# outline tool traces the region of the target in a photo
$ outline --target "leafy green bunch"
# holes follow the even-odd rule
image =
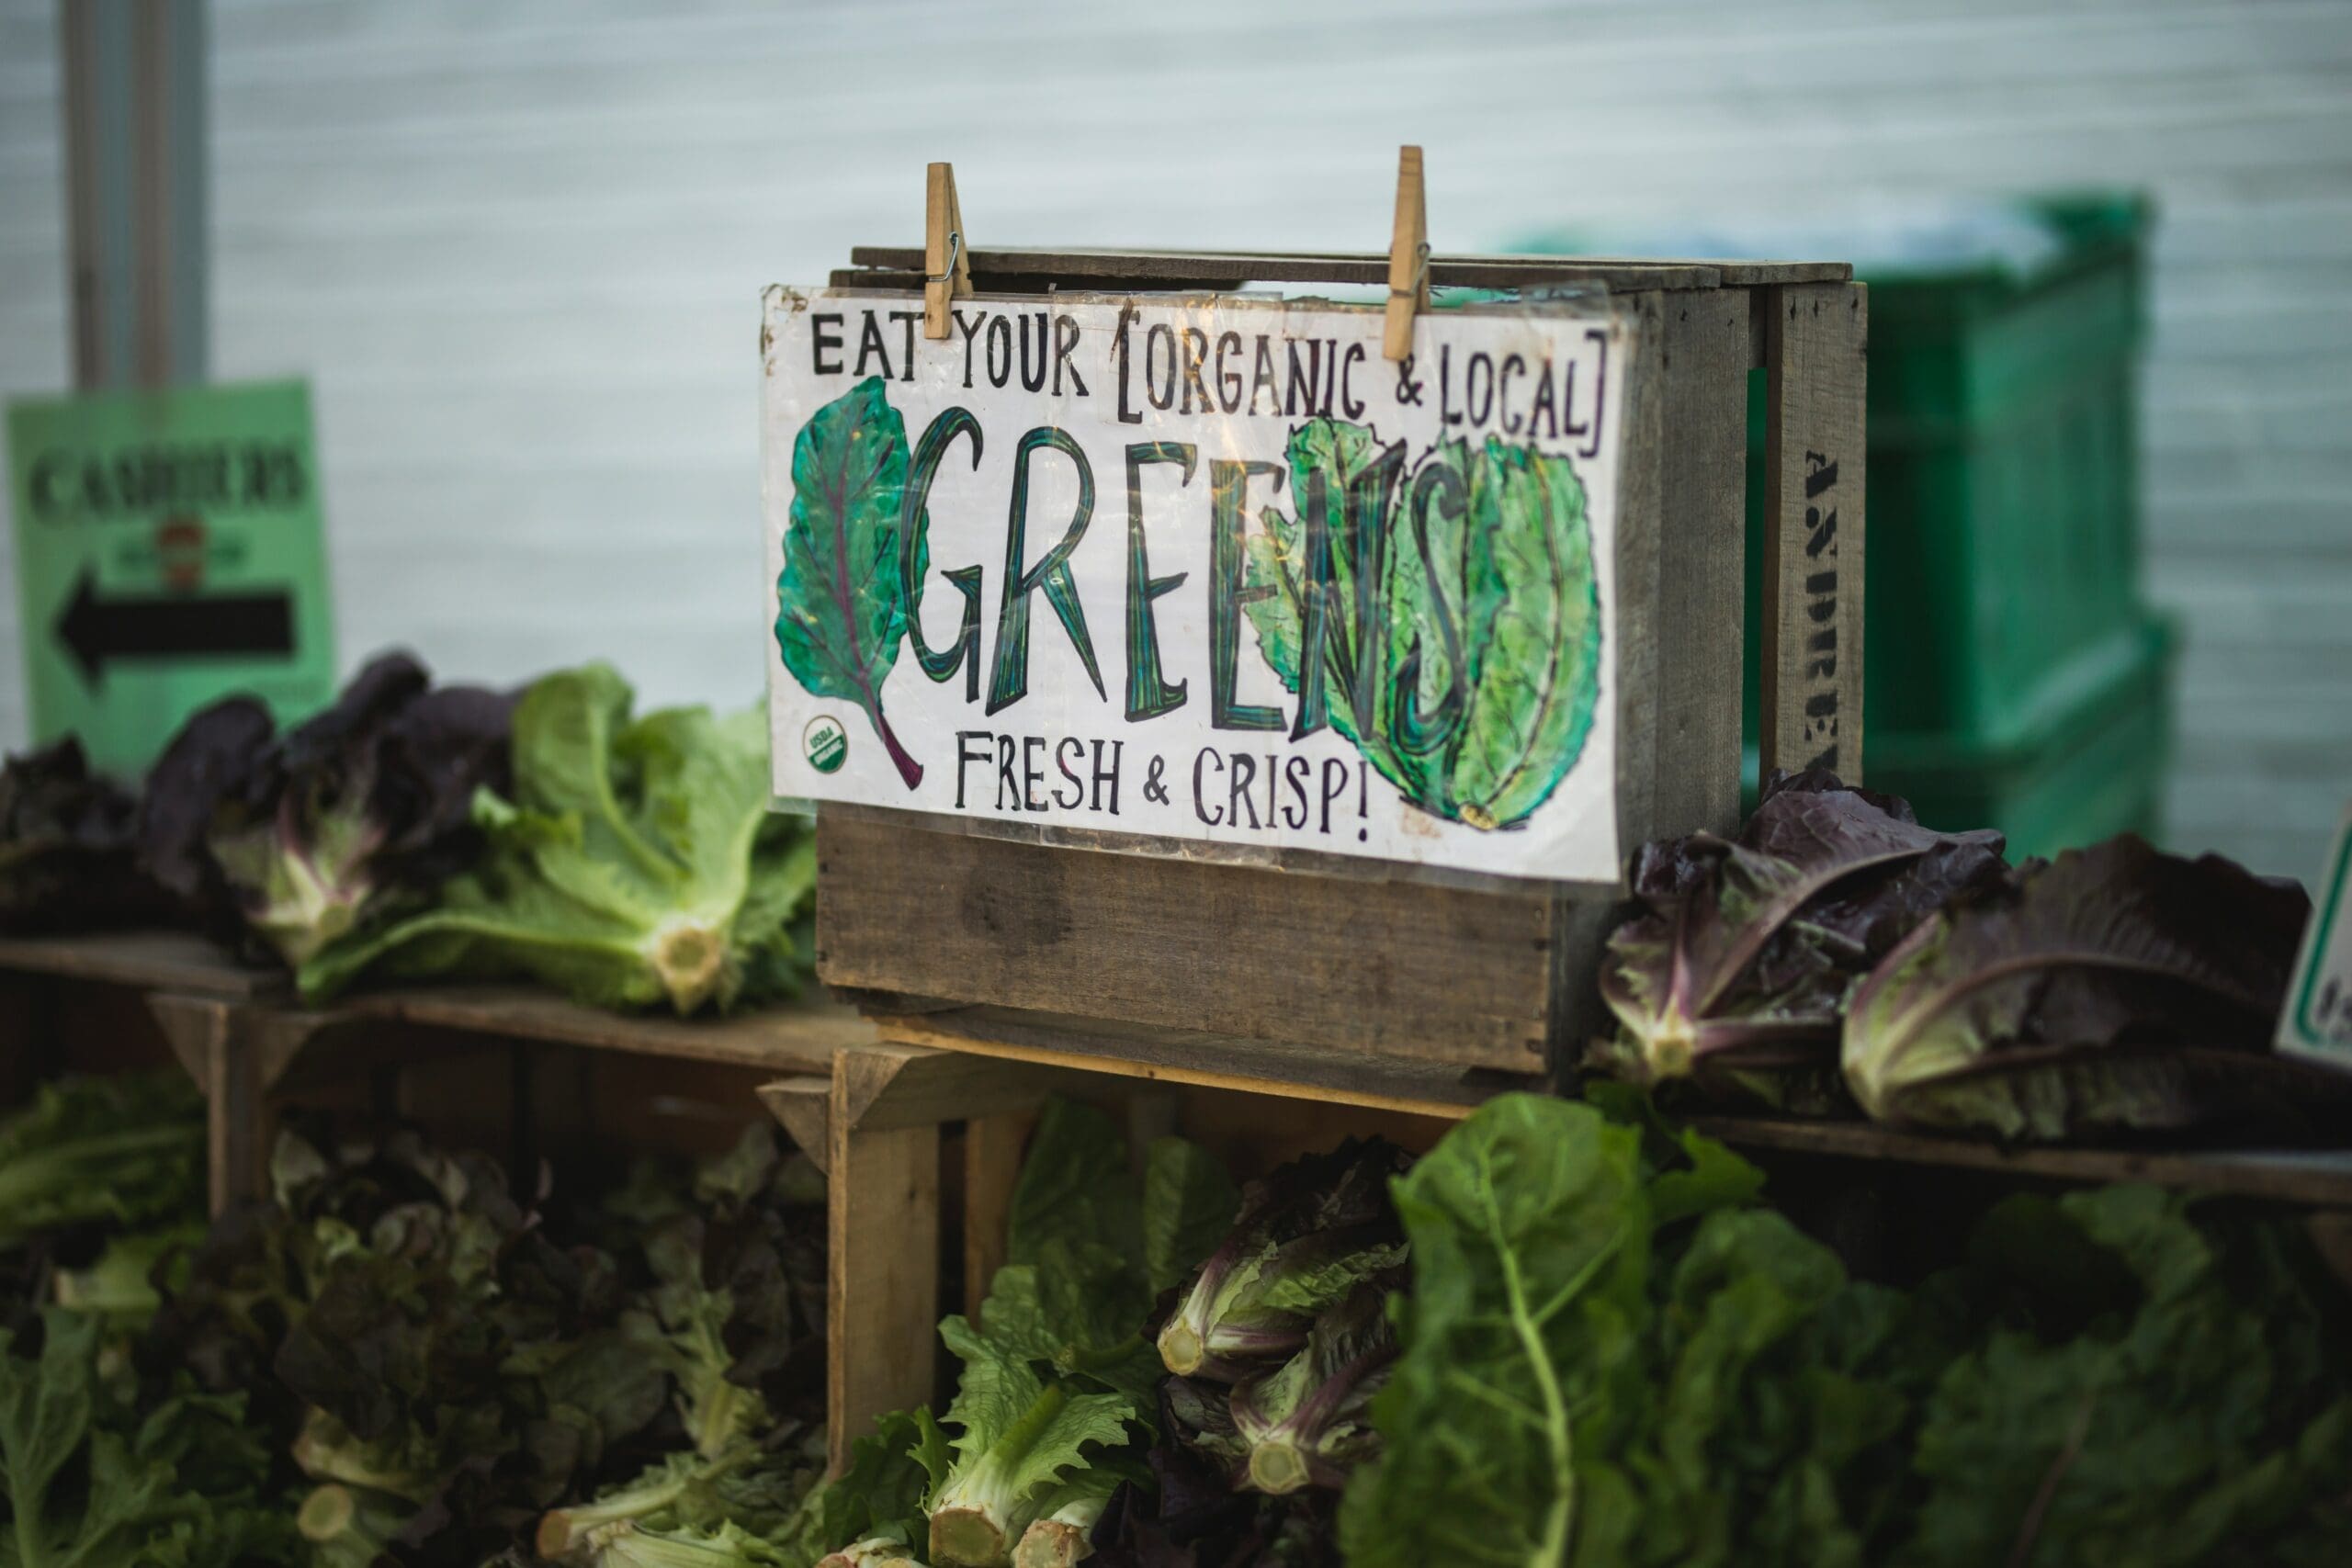
[[[1238,1198],[1225,1172],[1204,1151],[1178,1138],[1159,1139],[1147,1152],[1138,1179],[1119,1128],[1099,1111],[1055,1100],[1042,1117],[1014,1194],[1008,1223],[1008,1255],[978,1314],[946,1318],[941,1337],[962,1362],[956,1395],[941,1421],[922,1408],[888,1417],[857,1446],[848,1473],[813,1497],[801,1535],[831,1568],[925,1559],[935,1568],[1057,1568],[1086,1555],[1088,1538],[1120,1483],[1146,1477],[1142,1455],[1157,1424],[1159,1359],[1144,1334],[1156,1297],[1183,1283],[1232,1219]]]
[[[445,1155],[405,1134],[322,1146],[287,1134],[273,1159],[274,1201],[224,1217],[192,1260],[187,1288],[169,1294],[137,1350],[148,1398],[184,1381],[207,1393],[250,1391],[253,1415],[305,1492],[300,1523],[318,1561],[368,1562],[393,1543],[405,1562],[473,1565],[525,1530],[539,1510],[638,1458],[637,1438],[665,1407],[671,1385],[666,1371],[632,1342],[622,1320],[628,1294],[614,1259],[593,1249],[559,1247],[488,1160]]]
[[[0,1252],[20,1244],[38,1233],[92,1224],[117,1230],[186,1221],[199,1214],[204,1184],[205,1124],[202,1100],[188,1077],[175,1068],[54,1080],[40,1087],[30,1105],[0,1122]]]
[[[142,1407],[119,1396],[102,1374],[101,1325],[93,1317],[51,1308],[41,1315],[37,1356],[14,1334],[0,1330],[0,1568],[238,1568],[295,1562],[297,1542],[286,1502],[270,1489],[271,1459],[262,1436],[245,1422],[243,1394],[206,1395],[183,1391]]]
[[[1517,1095],[1492,1101],[1441,1143],[1397,1187],[1414,1256],[1415,1292],[1400,1308],[1405,1353],[1373,1410],[1386,1452],[1360,1474],[1341,1505],[1341,1544],[1351,1564],[1864,1564],[2178,1565],[2340,1562],[2352,1544],[2352,1382],[2341,1292],[2315,1276],[2307,1241],[2291,1226],[2235,1217],[2207,1225],[2197,1200],[2129,1185],[2005,1201],[1973,1228],[1965,1262],[1910,1293],[1849,1280],[1835,1256],[1754,1200],[1759,1175],[1717,1143],[1656,1122],[1637,1097],[1611,1091],[1600,1106]]]
[[[752,1127],[729,1155],[702,1164],[684,1190],[641,1177],[612,1204],[614,1219],[632,1235],[616,1248],[639,1258],[650,1280],[621,1318],[626,1352],[669,1375],[675,1428],[637,1475],[543,1515],[536,1532],[536,1549],[543,1560],[605,1568],[668,1560],[757,1562],[797,1525],[821,1469],[820,1371],[824,1208],[821,1179],[798,1156],[785,1157],[772,1128]]]
[[[1408,470],[1403,444],[1383,445],[1368,427],[1318,417],[1295,428],[1288,445],[1292,513],[1265,510],[1262,532],[1246,539],[1243,598],[1266,660],[1300,701],[1293,733],[1303,737],[1329,721],[1416,807],[1443,819],[1491,829],[1521,822],[1548,798],[1579,756],[1598,703],[1601,623],[1585,492],[1568,460],[1498,440],[1441,442]]]
[[[473,811],[488,847],[467,870],[440,886],[435,906],[364,941],[334,945],[300,968],[305,996],[327,997],[368,971],[394,976],[526,973],[590,1004],[629,1010],[666,1004],[680,1013],[797,991],[807,979],[813,931],[814,841],[803,818],[771,814],[765,718],[757,707],[720,718],[697,706],[632,716],[633,692],[609,666],[592,664],[540,678],[514,706],[512,746],[514,799],[481,792]]]
[[[1313,1485],[1337,1491],[1378,1444],[1366,1418],[1367,1405],[1389,1375],[1397,1350],[1387,1298],[1403,1285],[1408,1250],[1388,1187],[1411,1159],[1385,1140],[1350,1139],[1328,1154],[1296,1159],[1247,1187],[1238,1222],[1193,1278],[1159,1332],[1157,1343],[1170,1380],[1162,1392],[1175,1440],[1220,1470],[1235,1491],[1283,1496]]]
[[[1386,1453],[1361,1473],[1342,1504],[1341,1541],[1350,1562],[1376,1567],[1452,1560],[1516,1565],[1770,1562],[1864,1562],[1862,1475],[1873,1447],[1901,1428],[1902,1394],[1865,1368],[1901,1325],[1901,1296],[1848,1283],[1836,1258],[1773,1213],[1747,1206],[1760,1186],[1758,1172],[1712,1141],[1613,1120],[1593,1106],[1515,1094],[1493,1101],[1448,1136],[1398,1184],[1397,1201],[1414,1250],[1415,1292],[1401,1308],[1405,1354],[1374,1411]]]

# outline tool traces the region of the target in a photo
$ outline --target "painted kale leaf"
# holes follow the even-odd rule
[[[775,633],[785,667],[811,695],[854,702],[865,713],[909,790],[921,784],[922,766],[905,750],[884,716],[881,693],[910,621],[901,578],[900,544],[909,455],[903,418],[889,405],[879,378],[869,378],[812,415],[796,438],[792,464],[794,494],[785,537]]]
[[[1601,623],[1584,491],[1567,460],[1496,440],[1442,442],[1408,472],[1403,445],[1384,445],[1364,426],[1320,418],[1298,426],[1288,444],[1294,513],[1265,512],[1263,533],[1249,538],[1244,592],[1264,656],[1299,702],[1295,737],[1329,723],[1415,806],[1438,818],[1491,829],[1521,822],[1549,797],[1580,753],[1597,703]]]

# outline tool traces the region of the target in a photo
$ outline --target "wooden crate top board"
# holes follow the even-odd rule
[[[1373,253],[1105,249],[1057,247],[973,247],[968,255],[975,289],[1025,293],[1046,286],[1225,289],[1250,283],[1318,283],[1385,286],[1389,257]],[[1484,254],[1430,256],[1428,281],[1434,288],[1604,287],[1614,293],[1849,281],[1852,267],[1838,262],[1692,260]],[[857,246],[852,250],[852,267],[833,274],[834,286],[919,289],[924,277],[922,246]]]
[[[80,934],[68,937],[0,939],[0,970],[162,991],[227,998],[253,998],[284,994],[289,987],[284,971],[242,964],[217,944],[187,931],[153,931]]]

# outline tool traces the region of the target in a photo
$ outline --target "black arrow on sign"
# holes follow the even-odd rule
[[[291,597],[285,592],[212,596],[175,595],[99,598],[94,573],[85,570],[55,627],[57,638],[74,657],[93,686],[98,684],[108,661],[214,656],[290,656],[293,649]]]

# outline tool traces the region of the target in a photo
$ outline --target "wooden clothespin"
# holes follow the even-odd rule
[[[1421,147],[1410,145],[1401,147],[1389,267],[1384,351],[1386,360],[1400,361],[1410,355],[1415,315],[1430,306],[1428,229]]]
[[[950,163],[933,162],[927,166],[925,265],[923,329],[926,339],[946,339],[950,333],[950,300],[972,295],[968,250]]]

